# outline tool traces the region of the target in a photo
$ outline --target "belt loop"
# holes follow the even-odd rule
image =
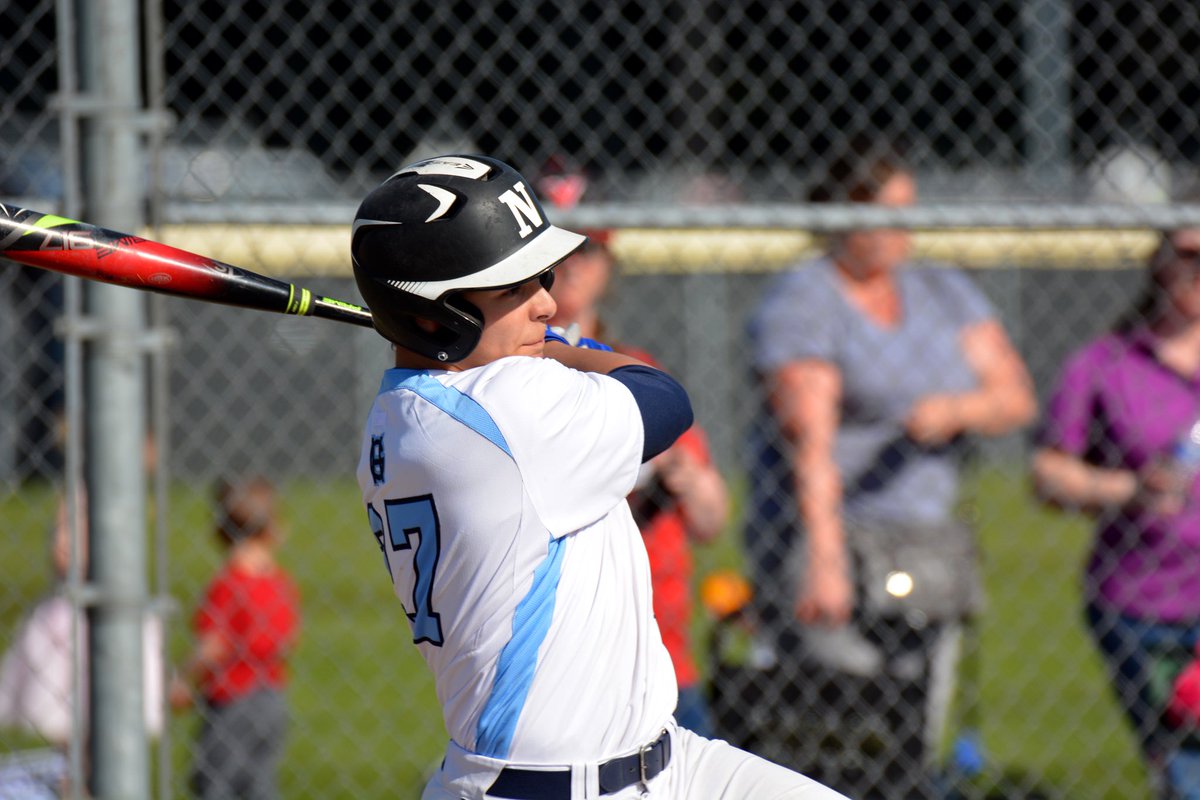
[[[574,800],[592,800],[600,797],[599,778],[599,770],[597,765],[593,763],[583,763],[572,766]]]

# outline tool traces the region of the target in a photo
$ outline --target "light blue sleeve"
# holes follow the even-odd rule
[[[753,364],[758,371],[765,373],[773,372],[788,362],[806,359],[836,361],[839,324],[838,312],[843,302],[837,295],[828,275],[827,261],[802,263],[771,283],[751,318],[748,326]]]

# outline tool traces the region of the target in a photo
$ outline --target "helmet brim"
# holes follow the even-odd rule
[[[410,282],[390,282],[396,288],[430,300],[436,300],[451,292],[478,290],[499,289],[524,283],[559,263],[583,245],[587,236],[550,225],[516,252],[492,266],[466,276],[440,281]]]

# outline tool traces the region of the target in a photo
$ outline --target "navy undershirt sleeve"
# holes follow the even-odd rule
[[[643,462],[647,461],[670,447],[693,423],[693,411],[687,393],[679,383],[665,372],[647,366],[629,365],[616,368],[608,374],[628,388],[634,397],[643,419],[644,439]]]

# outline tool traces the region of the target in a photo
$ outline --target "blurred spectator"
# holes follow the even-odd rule
[[[88,568],[87,493],[81,493],[75,509],[78,538],[73,541],[67,498],[60,498],[51,536],[50,557],[56,583],[51,593],[36,603],[21,624],[0,665],[0,724],[42,737],[58,751],[65,752],[71,744],[76,725],[84,733],[88,725],[87,679],[87,613],[66,592],[72,569],[82,576]],[[153,737],[161,734],[163,721],[163,627],[158,616],[147,615],[143,631],[143,697],[146,729]],[[86,681],[79,687],[85,700],[77,716],[76,670]],[[67,761],[61,758],[52,762],[63,768],[58,780],[66,780]],[[79,744],[86,745],[86,737],[81,735]],[[13,761],[14,768],[24,762]]]
[[[1032,420],[1036,407],[1027,372],[985,296],[957,268],[910,262],[910,234],[899,229],[850,231],[830,238],[826,254],[797,265],[771,284],[749,323],[753,364],[765,399],[751,437],[751,490],[744,540],[754,574],[758,617],[776,647],[785,682],[803,685],[820,671],[839,698],[801,711],[802,717],[840,720],[831,730],[843,739],[830,775],[807,763],[797,767],[856,799],[935,796],[930,770],[953,685],[962,621],[980,608],[973,529],[956,515],[962,462],[969,435],[1002,435]],[[915,178],[896,150],[856,142],[850,156],[833,162],[828,183],[817,188],[813,200],[908,206],[916,201]],[[875,716],[885,743],[872,745],[857,723],[867,715]]]
[[[194,750],[192,788],[202,800],[236,798],[259,800],[278,797],[277,773],[284,746],[288,716],[285,696],[286,662],[295,644],[300,620],[298,594],[292,579],[276,560],[276,551],[283,538],[274,487],[266,478],[256,477],[238,482],[220,482],[217,488],[217,536],[226,550],[224,565],[209,585],[194,618],[195,649],[171,687],[171,702],[178,711],[192,704],[191,686],[198,688],[201,725]]]
[[[704,433],[694,424],[673,446],[643,466],[635,491],[629,497],[630,506],[647,548],[651,568],[654,612],[665,644],[674,662],[679,688],[679,700],[675,716],[680,724],[708,738],[715,735],[694,655],[690,630],[693,606],[690,542],[709,542],[720,534],[728,517],[729,502],[725,482],[712,461]],[[572,336],[604,341],[606,336],[598,309],[614,271],[614,257],[609,245],[609,231],[587,231],[588,243],[558,266],[551,292],[558,307],[550,324],[572,332]],[[617,350],[634,356],[650,364],[656,363],[648,353],[622,344],[608,342]]]
[[[1036,492],[1048,504],[1079,510],[1095,518],[1096,527],[1084,583],[1085,615],[1095,643],[1105,660],[1115,694],[1125,711],[1154,775],[1165,778],[1164,798],[1200,798],[1200,746],[1195,731],[1175,730],[1173,723],[1187,722],[1186,705],[1195,687],[1192,672],[1182,675],[1175,715],[1163,717],[1171,704],[1171,679],[1191,656],[1200,638],[1200,486],[1195,479],[1200,462],[1188,463],[1200,440],[1200,350],[1200,229],[1165,231],[1149,261],[1147,282],[1140,298],[1112,330],[1081,348],[1065,362],[1040,430],[1032,462]]]
[[[556,207],[562,209],[570,209],[578,204],[589,187],[590,182],[585,171],[568,158],[558,153],[550,156],[542,166],[536,181],[538,194]]]

